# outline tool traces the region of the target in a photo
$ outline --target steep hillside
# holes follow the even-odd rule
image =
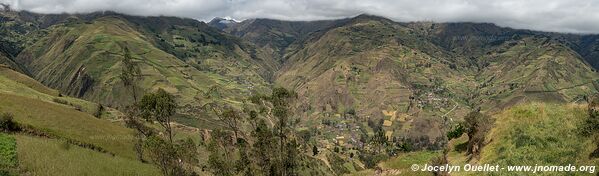
[[[517,101],[523,98],[548,102],[566,102],[579,100],[586,95],[590,95],[597,92],[596,82],[598,77],[590,65],[586,64],[582,58],[569,48],[548,38],[538,38],[528,37],[518,40],[514,40],[507,42],[489,54],[480,57],[487,65],[481,71],[477,78],[479,85],[479,98],[488,97],[493,101],[507,101],[502,104],[511,101]],[[479,99],[478,102],[483,103],[488,100]],[[487,106],[501,105],[502,103],[496,104],[492,103]]]
[[[562,131],[554,124],[559,121],[575,121],[581,117],[582,108],[563,104],[584,101],[588,96],[599,92],[598,75],[595,71],[598,41],[596,36],[549,33],[505,28],[485,23],[440,23],[420,22],[402,23],[371,15],[361,15],[346,19],[323,21],[285,21],[266,19],[255,19],[224,24],[214,21],[209,24],[191,19],[172,17],[140,17],[108,12],[81,14],[44,15],[4,10],[0,15],[0,111],[14,113],[16,123],[25,125],[38,136],[9,135],[25,148],[19,148],[20,163],[36,174],[49,168],[35,161],[30,147],[43,143],[51,151],[73,155],[83,168],[98,164],[79,156],[90,154],[107,161],[105,167],[128,163],[151,174],[155,172],[135,160],[132,137],[133,130],[123,127],[118,110],[130,104],[144,93],[162,89],[174,95],[178,105],[173,124],[185,132],[177,134],[177,139],[189,136],[198,141],[199,130],[181,124],[202,128],[202,142],[209,142],[213,134],[218,138],[223,153],[236,153],[230,158],[218,158],[219,150],[200,145],[200,161],[208,164],[192,166],[197,171],[219,160],[242,160],[243,143],[256,144],[246,147],[260,149],[262,141],[251,138],[259,133],[265,139],[285,139],[270,129],[290,122],[289,139],[300,141],[296,148],[306,169],[340,174],[365,170],[357,174],[371,174],[377,165],[389,172],[405,172],[409,166],[405,159],[415,162],[425,162],[438,155],[447,142],[446,131],[455,121],[459,121],[469,112],[477,110],[493,115],[500,121],[491,132],[489,147],[485,148],[480,161],[508,163],[501,148],[510,147],[519,152],[545,149],[527,142],[538,140],[512,135],[521,132],[535,134],[543,145],[553,142],[545,133],[553,130],[562,135],[573,135],[573,123]],[[208,107],[209,102],[229,106],[239,111],[239,120],[217,119]],[[589,141],[581,137],[584,144],[574,144],[568,138],[551,144],[557,149],[551,153],[561,156],[571,152],[564,148],[584,148]],[[514,117],[539,121],[541,131],[524,128],[530,121],[514,126]],[[49,169],[53,172],[86,173],[73,167]],[[451,155],[456,163],[465,162],[463,154],[456,150]],[[63,151],[59,145],[62,140],[75,145],[75,149]],[[72,164],[68,157],[49,154],[39,158],[59,157],[61,163]],[[132,73],[133,86],[125,86],[123,73]],[[229,139],[228,128],[245,141]],[[577,155],[566,159],[578,162],[588,162]],[[508,146],[512,137],[517,145],[527,144],[524,150],[521,146]],[[294,92],[286,92],[272,87],[283,87]],[[99,107],[106,107],[110,111],[98,112]],[[107,136],[118,136],[124,139],[114,140]],[[287,101],[291,102],[290,113],[286,107]],[[124,174],[132,171],[123,167]],[[276,96],[288,96],[279,100]]]
[[[526,98],[534,100],[547,101],[576,101],[587,95],[597,92],[597,88],[593,85],[597,78],[592,59],[589,59],[588,49],[592,36],[586,36],[511,29],[485,23],[435,23],[416,22],[405,24],[414,30],[423,38],[427,39],[451,53],[460,60],[464,60],[470,67],[476,70],[476,94],[470,97],[474,100],[469,103],[481,105],[485,108],[499,108],[508,107]],[[582,38],[586,39],[587,45],[583,42]]]
[[[311,21],[285,21],[269,19],[251,19],[236,23],[229,23],[223,26],[215,20],[208,24],[247,41],[251,42],[261,49],[268,57],[273,58],[282,63],[286,60],[286,54],[294,51],[302,47],[296,45],[301,45],[301,41],[305,39],[309,34],[321,31],[324,31],[348,20],[349,19],[335,20]]]
[[[216,64],[208,68],[213,70],[196,69],[193,63],[189,64],[182,60],[154,46],[151,39],[141,33],[127,21],[117,16],[99,18],[90,22],[78,21],[53,26],[48,29],[49,33],[33,45],[20,53],[16,60],[27,68],[30,73],[38,80],[44,84],[57,89],[66,94],[100,102],[107,105],[116,107],[129,104],[133,98],[118,77],[122,71],[125,45],[134,59],[133,63],[140,68],[142,78],[138,85],[142,91],[152,91],[159,87],[163,88],[177,96],[183,106],[200,106],[199,100],[209,95],[211,91],[217,91],[218,96],[213,98],[219,101],[233,101],[240,96],[248,94],[252,86],[259,90],[265,90],[266,81],[255,72],[247,72],[240,70],[234,70],[228,68],[251,67],[246,69],[253,70],[252,65],[247,64],[228,63],[225,59],[219,60],[218,51],[207,51],[207,54],[214,54],[215,60],[207,59],[202,61],[211,64]],[[170,40],[178,40],[177,36]],[[213,69],[223,69],[219,72]]]
[[[11,138],[15,138],[17,143],[16,152],[18,156],[14,170],[19,173],[37,175],[65,175],[91,174],[99,170],[89,169],[92,165],[108,175],[117,175],[131,173],[144,173],[156,176],[158,170],[149,164],[138,162],[133,147],[133,130],[124,127],[121,123],[117,123],[106,120],[116,118],[117,114],[110,109],[96,115],[98,104],[70,97],[59,96],[58,91],[51,89],[32,79],[22,74],[5,67],[0,67],[0,113],[11,113],[14,117],[13,121],[20,125],[24,129],[20,132],[11,134]],[[119,167],[125,164],[129,167]],[[90,160],[90,155],[95,157]]]
[[[301,98],[300,108],[305,116],[331,116],[348,112],[355,111],[358,116],[367,119],[379,119],[398,116],[402,118],[390,130],[394,136],[409,138],[424,135],[434,139],[441,136],[439,125],[442,119],[437,117],[450,113],[458,113],[468,109],[463,104],[466,96],[475,85],[471,82],[472,77],[463,77],[470,72],[467,68],[450,64],[450,55],[438,47],[427,41],[417,40],[411,33],[411,29],[388,20],[370,16],[360,16],[342,26],[330,30],[320,35],[315,35],[305,42],[305,47],[291,55],[289,60],[286,64],[278,73],[277,84],[296,90]],[[393,112],[392,114],[386,114],[382,111]],[[458,72],[457,67],[463,68]],[[427,126],[422,128],[413,126]]]
[[[595,70],[599,69],[599,55],[599,35],[561,35],[555,34],[555,38],[566,43],[574,50],[586,60]]]
[[[446,50],[459,56],[475,58],[485,54],[499,45],[511,40],[516,40],[522,37],[538,34],[539,35],[543,33],[523,30],[516,30],[508,28],[504,28],[488,23],[442,23],[420,22],[413,22],[411,23],[405,23],[405,25],[414,30],[422,38],[427,39]]]
[[[219,30],[211,27],[204,23],[196,20],[184,18],[170,17],[146,17],[132,16],[114,13],[109,16],[117,16],[125,19],[135,25],[140,32],[147,36],[156,47],[179,58],[199,70],[221,75],[225,76],[228,79],[253,79],[251,78],[270,80],[273,72],[279,67],[279,63],[275,62],[273,58],[269,57],[265,57],[263,52],[251,43],[245,41],[230,35],[226,34]],[[256,83],[258,80],[248,80],[252,83]]]
[[[5,65],[11,68],[19,71],[20,72],[24,72],[21,66],[17,64],[11,59],[5,55],[6,54],[0,52],[0,64],[1,64]]]
[[[356,112],[357,116],[369,119],[383,119],[392,121],[385,128],[389,137],[414,138],[424,135],[431,140],[442,136],[440,130],[447,121],[454,118],[460,119],[467,112],[477,108],[494,111],[509,107],[525,100],[531,100],[551,102],[569,102],[580,101],[586,96],[598,92],[594,84],[599,76],[583,58],[566,44],[549,36],[499,27],[489,24],[458,24],[398,23],[375,16],[361,15],[328,30],[311,34],[303,42],[304,47],[294,52],[287,53],[289,57],[285,64],[277,73],[276,84],[297,91],[301,100],[297,107],[303,117],[327,118],[342,117],[349,112]],[[401,119],[394,123],[395,116]]]

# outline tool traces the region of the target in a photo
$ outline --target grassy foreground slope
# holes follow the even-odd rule
[[[582,165],[599,165],[599,159],[589,159],[589,155],[595,148],[591,138],[581,136],[579,128],[584,121],[588,116],[586,105],[559,105],[543,103],[533,103],[529,104],[516,106],[497,115],[496,125],[487,136],[489,143],[481,152],[480,163],[494,163],[502,165],[566,165],[570,164],[579,166]],[[520,175],[523,173],[508,173],[515,175]]]
[[[49,176],[53,175],[60,176],[73,175],[71,176],[88,175],[104,175],[108,176],[117,175],[160,175],[159,170],[152,165],[139,162],[131,159],[118,156],[112,156],[76,146],[69,146],[62,141],[54,139],[49,139],[20,135],[16,135],[18,159],[22,171],[28,174],[35,175],[45,175]]]
[[[20,124],[32,126],[34,128],[50,135],[77,141],[99,147],[111,153],[130,158],[135,158],[133,147],[133,131],[124,127],[106,120],[98,119],[90,115],[62,105],[41,101],[36,99],[13,95],[0,93],[0,111],[14,114],[15,121]]]
[[[349,176],[374,175],[400,175],[423,176],[429,176],[434,174],[429,172],[413,171],[411,169],[412,164],[417,164],[421,166],[425,164],[430,162],[430,160],[436,157],[441,155],[441,151],[418,151],[416,152],[402,153],[395,157],[382,162],[378,166],[381,170],[369,169],[349,174],[345,174]]]
[[[59,97],[39,92],[38,90],[48,92],[56,92],[37,83],[23,76],[19,78],[19,73],[13,72],[9,70],[2,70],[0,76],[0,105],[0,112],[10,113],[14,114],[15,121],[21,124],[30,126],[37,130],[50,135],[77,141],[82,143],[91,144],[112,153],[130,158],[135,158],[132,141],[133,137],[132,135],[133,131],[122,126],[108,121],[96,118],[89,113],[83,111],[85,105],[92,108],[94,103],[73,99],[75,98],[61,97],[60,98],[68,104],[55,102]]]
[[[5,67],[0,67],[0,113],[13,113],[15,122],[27,128],[29,132],[10,136],[16,138],[16,148],[17,158],[9,168],[16,168],[21,173],[36,175],[62,175],[66,174],[77,175],[102,174],[111,175],[134,175],[138,173],[142,175],[155,175],[160,172],[150,164],[145,164],[138,161],[133,150],[133,131],[120,124],[97,118],[91,115],[90,108],[94,108],[97,104],[69,97],[59,97],[57,91],[44,86],[28,77]],[[5,154],[15,151],[3,150],[2,156],[10,156]],[[114,114],[105,112],[102,117]],[[58,103],[56,98],[68,103]],[[36,136],[26,136],[35,132]]]
[[[92,114],[96,112],[99,104],[91,102],[71,97],[62,96],[57,90],[49,88],[24,74],[20,73],[5,66],[0,65],[0,92],[8,94],[15,95],[32,98],[48,102],[55,103],[60,102],[69,107],[78,109],[89,114]]]
[[[486,145],[482,149],[480,156],[468,161],[466,154],[458,149],[463,147],[467,141],[467,136],[452,140],[449,144],[450,151],[448,155],[449,163],[453,165],[476,164],[487,164],[498,165],[506,167],[512,165],[520,166],[551,165],[566,166],[570,164],[577,166],[599,166],[599,159],[589,159],[589,155],[595,148],[591,138],[582,136],[579,129],[584,121],[588,117],[586,104],[558,104],[533,102],[517,105],[493,115],[496,120],[494,126],[486,136]],[[586,172],[562,172],[560,173],[539,173],[543,175],[593,175]],[[497,173],[485,173],[492,175],[533,175],[533,173],[521,172],[501,172]],[[476,172],[455,172],[451,175],[476,175],[482,173]]]

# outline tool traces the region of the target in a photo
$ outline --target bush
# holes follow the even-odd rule
[[[13,115],[9,113],[4,113],[0,115],[0,129],[3,131],[7,132],[11,132],[18,131],[19,129],[19,127],[17,123],[13,121]]]
[[[96,109],[96,110],[93,115],[95,116],[93,117],[100,118],[104,110],[104,108],[102,104],[98,104],[97,108]]]
[[[380,162],[389,158],[387,155],[383,154],[372,153],[364,152],[360,152],[359,155],[360,160],[362,160],[367,168],[373,168]]]
[[[454,126],[453,126],[450,131],[447,132],[447,136],[448,140],[455,139],[453,138],[458,138],[466,131],[463,126],[462,124],[458,124]]]
[[[356,115],[356,113],[355,109],[351,108],[352,109],[348,109],[345,113],[351,115]]]

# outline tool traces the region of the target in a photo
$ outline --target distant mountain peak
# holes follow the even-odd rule
[[[208,24],[221,30],[228,27],[228,26],[236,24],[240,22],[230,17],[217,17],[213,19],[208,23]]]

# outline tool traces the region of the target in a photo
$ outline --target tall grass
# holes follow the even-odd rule
[[[492,129],[487,138],[490,142],[481,152],[481,163],[488,163],[497,164],[505,166],[510,165],[566,165],[570,164],[575,165],[595,165],[599,164],[599,160],[590,160],[588,156],[593,151],[594,147],[591,139],[580,135],[579,128],[583,122],[588,116],[584,105],[564,105],[541,103],[530,103],[532,104],[519,105],[511,108],[497,115],[496,116],[496,127]],[[522,175],[527,173],[501,173],[506,174]]]
[[[10,113],[14,115],[14,121],[22,125],[28,126],[49,134],[59,137],[97,146],[111,153],[132,159],[136,158],[133,145],[133,131],[118,124],[112,123],[106,120],[98,119],[89,114],[81,112],[69,107],[26,97],[19,96],[0,93],[0,111]]]
[[[118,175],[136,176],[135,175],[145,176],[160,175],[159,170],[150,164],[142,163],[136,160],[97,152],[76,146],[70,146],[66,149],[62,140],[50,139],[20,135],[15,135],[18,148],[17,147],[20,169],[25,175],[62,176],[99,175],[113,176]]]

